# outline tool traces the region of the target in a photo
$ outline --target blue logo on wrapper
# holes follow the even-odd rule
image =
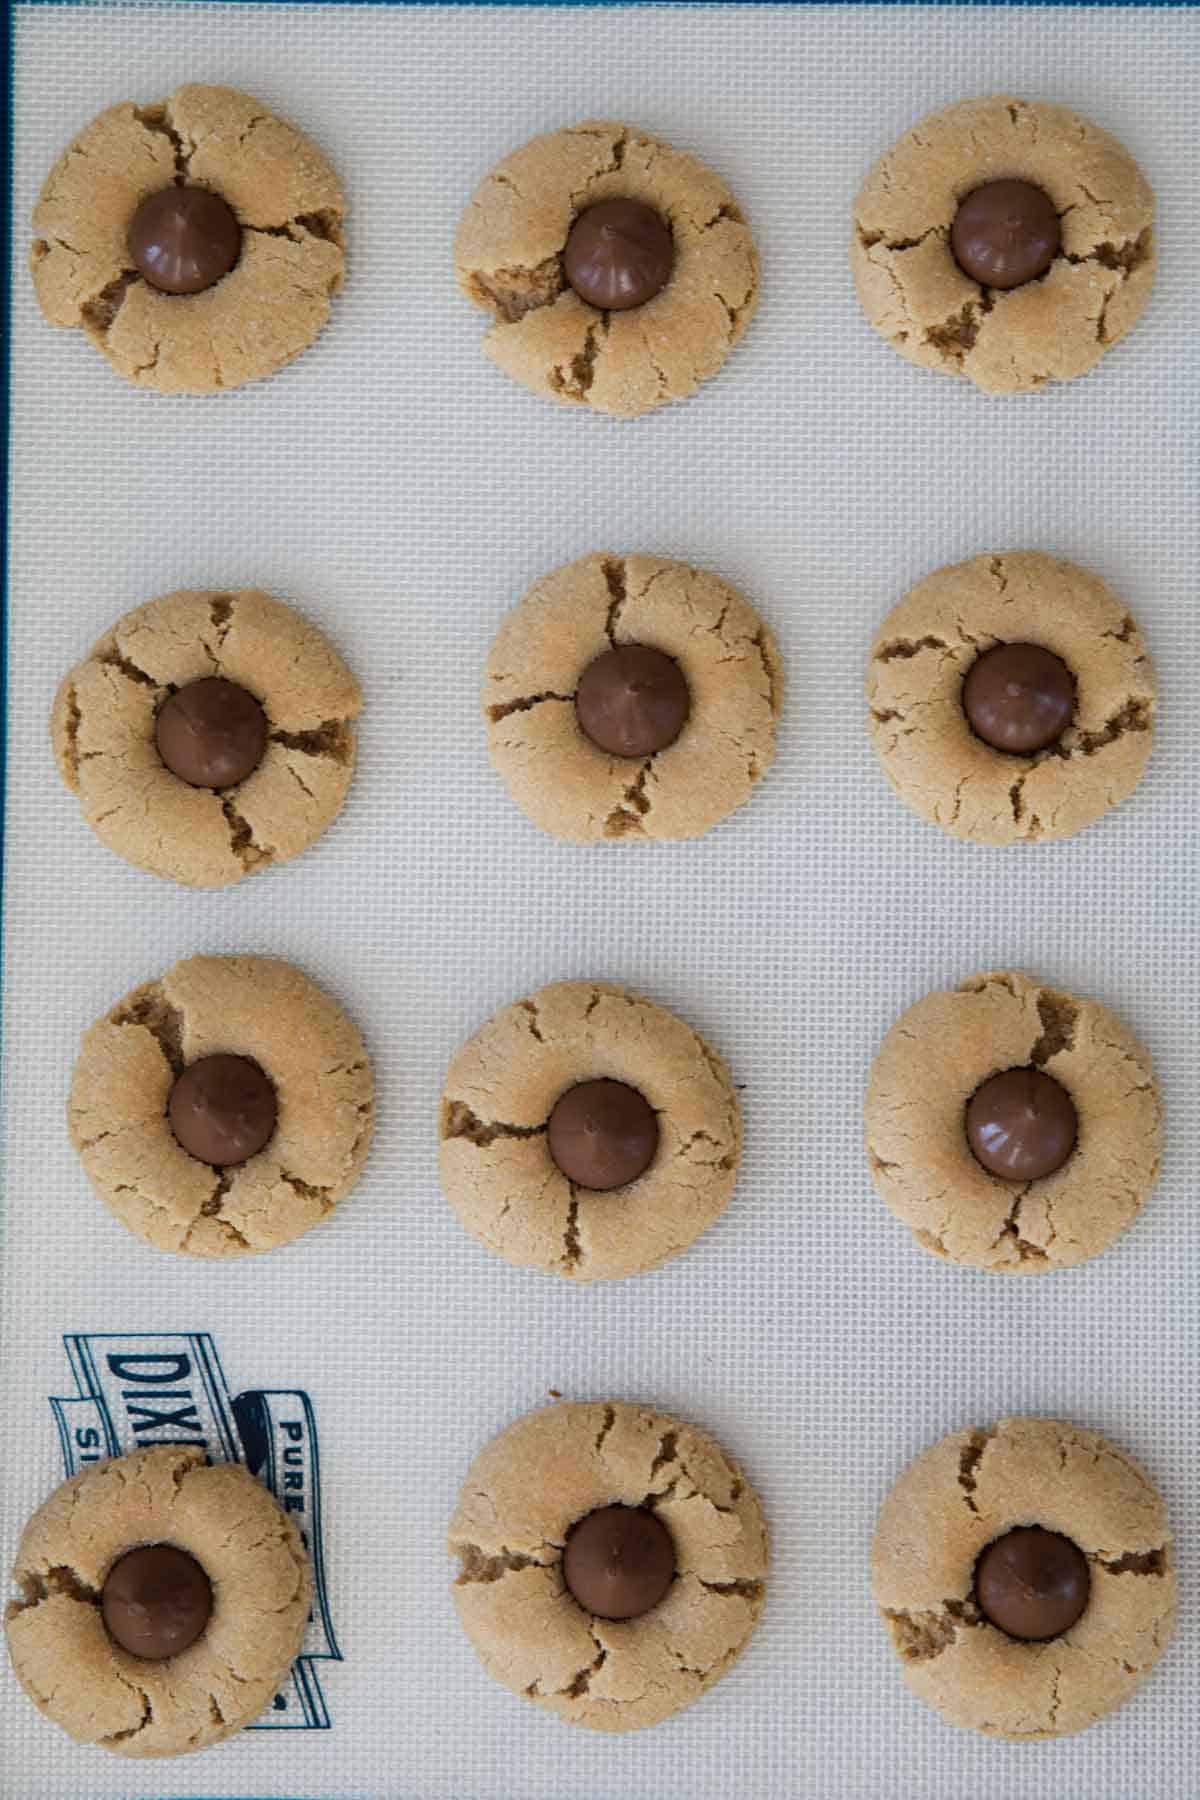
[[[270,1710],[249,1729],[327,1729],[331,1723],[315,1665],[320,1660],[342,1660],[329,1616],[321,1531],[319,1451],[315,1418],[309,1396],[302,1391],[250,1389],[231,1395],[211,1337],[207,1333],[149,1334],[69,1334],[63,1339],[77,1391],[72,1397],[51,1397],[68,1477],[103,1459],[155,1444],[188,1444],[200,1447],[211,1461],[240,1461],[273,1492],[286,1511],[293,1515],[310,1556],[314,1578],[314,1603],[302,1650]]]

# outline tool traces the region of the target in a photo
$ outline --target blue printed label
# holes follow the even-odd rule
[[[252,1728],[325,1729],[331,1722],[314,1664],[321,1659],[341,1660],[330,1617],[324,1568],[317,1428],[309,1395],[298,1390],[250,1389],[231,1395],[209,1334],[115,1334],[70,1334],[63,1339],[77,1390],[74,1395],[49,1399],[58,1425],[68,1477],[103,1459],[155,1444],[194,1444],[212,1461],[239,1461],[269,1488],[297,1524],[309,1554],[314,1576],[314,1603],[301,1653],[271,1708]]]

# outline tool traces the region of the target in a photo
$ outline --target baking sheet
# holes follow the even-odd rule
[[[0,1679],[0,1791],[9,1800],[265,1795],[331,1800],[598,1800],[802,1796],[928,1800],[1182,1800],[1196,1792],[1197,1722],[1197,1157],[1197,567],[1200,25],[1195,11],[1000,8],[432,9],[188,5],[17,7],[7,848],[4,921],[4,1146],[1,1553],[64,1470],[60,1435],[93,1418],[109,1355],[189,1355],[196,1400],[221,1411],[200,1369],[210,1351],[258,1466],[304,1394],[318,1451],[329,1625],[344,1659],[309,1662],[320,1698],[288,1695],[287,1723],[171,1765],[136,1765],[71,1745]],[[770,1603],[748,1655],[711,1696],[669,1724],[622,1741],[570,1731],[488,1681],[455,1623],[441,1538],[463,1473],[479,1444],[554,1388],[571,1397],[633,1397],[698,1420],[739,1456],[764,1499],[775,1541]],[[1177,1643],[1135,1703],[1078,1740],[1014,1748],[950,1731],[906,1693],[869,1600],[866,1557],[878,1502],[903,1463],[936,1435],[1011,1410],[1057,1413],[1110,1433],[1145,1462],[1167,1494],[1180,1547],[1183,1621]],[[167,400],[126,388],[82,339],[43,326],[23,267],[27,219],[48,165],[85,120],[119,98],[154,99],[188,79],[246,87],[312,133],[342,172],[352,205],[350,282],[317,349],[271,381],[211,401]],[[288,1250],[228,1267],[166,1258],[131,1238],[92,1197],[63,1130],[63,1102],[79,1032],[129,987],[185,954],[238,948],[289,956],[331,986],[364,1026],[379,1078],[379,1137],[363,1184],[328,1225]],[[1016,1283],[943,1267],[919,1252],[873,1194],[860,1146],[860,1099],[872,1051],[895,1014],[925,991],[987,966],[1019,966],[1116,1006],[1149,1045],[1168,1100],[1169,1148],[1162,1185],[1129,1237],[1079,1272]],[[439,1198],[435,1122],[441,1075],[456,1044],[492,1011],[548,978],[621,979],[685,1014],[722,1048],[744,1089],[747,1159],[727,1217],[689,1254],[650,1277],[582,1291],[496,1262],[460,1230]],[[868,330],[844,258],[850,201],[871,159],[928,108],[1002,88],[1071,103],[1125,140],[1159,192],[1162,266],[1148,317],[1095,375],[1061,391],[1001,403],[908,367]],[[246,584],[289,598],[330,632],[366,685],[359,772],[343,819],[315,853],[229,894],[188,894],[129,869],[94,842],[53,773],[45,724],[58,677],[127,607],[176,587]],[[497,621],[540,572],[596,547],[651,550],[708,564],[744,588],[780,638],[789,684],[777,766],[745,812],[695,846],[577,850],[543,839],[515,812],[490,769],[476,709],[477,680]],[[864,733],[861,675],[872,630],[895,598],[931,567],[977,552],[1026,544],[1091,563],[1130,603],[1157,659],[1163,704],[1150,774],[1130,805],[1073,842],[998,853],[953,843],[906,814],[877,770]],[[546,406],[511,385],[479,355],[480,322],[454,288],[449,253],[459,208],[492,162],[535,132],[588,116],[623,116],[705,157],[743,200],[764,257],[762,309],[724,374],[691,402],[626,427]]]

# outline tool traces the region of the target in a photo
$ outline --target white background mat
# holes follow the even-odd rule
[[[19,8],[3,1094],[5,1143],[0,1547],[8,1563],[23,1519],[62,1476],[47,1395],[68,1392],[64,1331],[211,1331],[232,1385],[306,1388],[320,1428],[333,1619],[347,1660],[322,1666],[332,1730],[254,1734],[172,1766],[131,1764],[71,1745],[0,1677],[0,1791],[7,1800],[256,1795],[328,1800],[808,1800],[1192,1800],[1200,1751],[1197,1292],[1200,1283],[1196,767],[1200,752],[1198,371],[1200,16],[1195,11],[979,9],[454,10],[190,6]],[[637,1397],[699,1421],[744,1461],[774,1532],[773,1582],[760,1632],[734,1674],[689,1713],[624,1741],[569,1730],[488,1681],[454,1621],[442,1535],[466,1466],[481,1443],[556,1387],[569,1397]],[[1014,1409],[1057,1414],[1110,1433],[1144,1462],[1168,1495],[1182,1565],[1182,1631],[1160,1669],[1128,1709],[1073,1741],[1010,1747],[952,1731],[908,1695],[870,1602],[866,1558],[878,1503],[903,1464],[936,1436]],[[43,325],[24,268],[28,215],[49,164],[86,120],[118,99],[156,100],[181,81],[227,82],[257,94],[315,136],[344,176],[351,207],[350,282],[318,347],[273,380],[214,400],[169,400],[126,387],[83,339]],[[226,1267],[160,1256],[127,1234],[92,1196],[66,1139],[62,1109],[79,1033],[124,991],[188,953],[238,948],[289,956],[331,986],[364,1026],[379,1078],[379,1138],[362,1186],[328,1225],[288,1250]],[[621,979],[685,1014],[719,1045],[743,1087],[748,1153],[728,1215],[692,1252],[651,1277],[585,1290],[501,1265],[461,1232],[438,1193],[435,1109],[450,1053],[490,1013],[547,978]],[[987,966],[1018,966],[1115,1006],[1150,1046],[1169,1106],[1169,1151],[1161,1186],[1129,1236],[1079,1272],[1015,1282],[945,1267],[918,1251],[874,1195],[860,1145],[861,1094],[873,1050],[899,1009]],[[1069,102],[1124,139],[1158,190],[1162,269],[1147,318],[1095,374],[1066,389],[1001,402],[903,363],[867,328],[845,258],[851,200],[871,160],[928,108],[1002,89]],[[45,725],[57,679],[126,608],[176,587],[246,584],[290,598],[332,634],[366,685],[359,773],[343,818],[315,853],[229,894],[189,894],[131,870],[94,842],[54,774]],[[540,837],[511,806],[488,764],[476,688],[500,616],[541,572],[596,547],[652,550],[709,565],[744,588],[779,636],[789,677],[778,764],[745,812],[694,846],[574,850]],[[862,668],[877,621],[921,574],[965,555],[1022,545],[1081,559],[1115,585],[1145,629],[1161,678],[1161,717],[1149,778],[1123,810],[1070,843],[993,853],[950,841],[906,813],[877,770],[864,730]],[[588,116],[622,116],[706,158],[741,197],[763,252],[763,303],[746,341],[719,378],[688,404],[624,427],[538,402],[482,359],[480,319],[456,293],[450,251],[458,213],[483,172],[531,134]]]

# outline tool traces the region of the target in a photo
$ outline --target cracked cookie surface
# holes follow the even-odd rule
[[[1099,577],[1080,566],[1033,551],[1009,551],[941,568],[920,582],[887,616],[873,644],[867,678],[870,735],[885,774],[904,802],[921,817],[958,837],[993,846],[1069,837],[1121,803],[1139,783],[1151,752],[1156,699],[1154,674],[1141,633],[1127,608]],[[962,705],[962,682],[975,660],[995,644],[1029,642],[1045,647],[1066,662],[1076,680],[1075,711],[1062,737],[1034,756],[995,750],[972,732]]]
[[[207,1465],[196,1446],[152,1447],[93,1466],[60,1486],[30,1520],[21,1539],[13,1574],[23,1596],[8,1605],[5,1622],[11,1660],[20,1683],[37,1707],[73,1738],[130,1757],[172,1756],[203,1748],[240,1731],[267,1707],[302,1645],[312,1596],[311,1572],[298,1529],[267,1489],[238,1464]],[[108,1571],[126,1551],[141,1544],[170,1542],[199,1561],[212,1586],[213,1610],[205,1631],[189,1648],[164,1661],[147,1661],[120,1648],[107,1633],[98,1604]]]
[[[451,1523],[448,1548],[462,1563],[453,1594],[461,1623],[490,1676],[571,1723],[602,1731],[623,1732],[657,1723],[689,1704],[728,1672],[753,1633],[764,1603],[768,1556],[766,1525],[756,1496],[734,1461],[703,1431],[633,1403],[565,1403],[526,1415],[486,1446],[471,1467]],[[677,1573],[662,1602],[643,1616],[620,1623],[584,1612],[563,1582],[562,1552],[570,1527],[589,1512],[612,1503],[652,1509],[674,1540]]]
[[[1155,265],[1153,192],[1128,152],[1110,135],[1063,106],[997,96],[965,101],[923,119],[883,156],[867,178],[855,202],[851,262],[861,304],[872,325],[902,355],[920,366],[966,377],[988,393],[1026,392],[1087,373],[1133,327],[1149,300]],[[980,286],[960,268],[950,249],[950,231],[959,203],[976,188],[1000,178],[1026,181],[1044,190],[1061,220],[1062,246],[1044,276],[1004,292]]]
[[[124,102],[103,112],[75,139],[49,173],[33,215],[32,275],[43,315],[53,325],[80,328],[128,381],[163,393],[207,395],[269,375],[309,347],[329,318],[331,297],[342,285],[344,196],[335,173],[312,141],[253,97],[225,87],[187,85],[149,107]],[[235,268],[214,286],[190,296],[159,292],[136,272],[126,242],[129,221],[146,197],[183,181],[221,194],[242,226],[242,246]]]
[[[701,836],[743,804],[774,759],[777,722],[783,699],[783,674],[777,646],[769,630],[741,594],[712,573],[654,556],[594,553],[542,577],[504,621],[489,654],[482,699],[492,760],[517,805],[540,828],[569,842],[677,840]],[[580,677],[591,661],[615,646],[636,643],[663,651],[679,664],[688,684],[692,711],[676,742],[642,760],[611,756],[586,737],[577,721],[574,697]]]
[[[1096,1433],[1050,1419],[1012,1416],[990,1428],[954,1432],[928,1449],[903,1472],[881,1508],[872,1552],[873,1594],[911,1689],[950,1723],[1008,1739],[1027,1740],[1067,1735],[1085,1728],[1128,1698],[1157,1662],[1174,1628],[1176,1586],[1166,1508],[1154,1485],[1132,1458]],[[975,1603],[974,1572],[981,1551],[1013,1528],[1035,1524],[1070,1538],[1088,1559],[1090,1599],[1081,1617],[1064,1635],[1047,1642],[1016,1641],[990,1623]]]
[[[621,418],[633,418],[688,395],[718,371],[748,325],[758,299],[759,267],[754,242],[736,201],[724,183],[700,161],[621,123],[593,121],[536,138],[503,160],[482,182],[459,225],[455,253],[457,279],[466,296],[495,318],[483,347],[493,361],[522,385],[544,396]],[[634,199],[653,208],[669,223],[674,241],[675,265],[667,285],[651,301],[628,312],[600,311],[580,299],[567,283],[561,260],[573,219],[588,206],[614,198]]]
[[[367,1156],[373,1127],[374,1085],[370,1061],[357,1028],[333,998],[294,966],[273,958],[242,956],[198,956],[176,964],[164,977],[134,989],[85,1034],[72,1079],[68,1108],[70,1135],[96,1193],[123,1224],[157,1248],[212,1258],[263,1252],[290,1242],[320,1223],[353,1188]],[[217,1052],[242,1056],[258,1064],[274,1085],[279,1110],[274,1134],[259,1153],[239,1165],[218,1169],[195,1159],[176,1140],[166,1115],[173,1082],[186,1065]]]
[[[1094,1001],[1060,992],[1015,972],[993,972],[970,978],[955,991],[931,993],[907,1010],[888,1031],[871,1070],[865,1105],[866,1146],[873,1180],[887,1206],[913,1233],[920,1246],[950,1262],[1007,1274],[1036,1274],[1076,1265],[1104,1250],[1133,1223],[1158,1179],[1163,1111],[1148,1053],[1113,1012]],[[999,1071],[1031,1066],[1043,1069],[1067,1090],[1079,1115],[1077,1147],[1060,1169],[1035,1181],[1014,1184],[990,1174],[971,1153],[963,1120],[967,1101],[984,1080]]]
[[[300,854],[328,828],[340,811],[353,775],[356,747],[353,722],[362,707],[358,683],[325,637],[289,607],[256,590],[226,591],[179,591],[146,603],[121,619],[59,686],[51,718],[52,743],[62,780],[78,797],[85,818],[102,842],[139,868],[189,886],[222,887]],[[263,759],[245,780],[219,792],[190,786],[165,767],[155,743],[155,721],[161,703],[179,686],[217,675],[246,688],[268,715],[268,739]]]
[[[717,1053],[687,1023],[653,1003],[609,983],[579,981],[551,984],[493,1017],[456,1055],[447,1073],[440,1118],[442,1184],[450,1205],[464,1227],[503,1260],[581,1281],[618,1278],[650,1270],[682,1252],[723,1213],[734,1188],[742,1142],[742,1118],[729,1073]],[[600,1193],[578,1188],[555,1166],[546,1141],[547,1121],[560,1095],[579,1082],[604,1078],[625,1083],[641,1092],[659,1119],[657,1155],[643,1175],[620,1189]]]

